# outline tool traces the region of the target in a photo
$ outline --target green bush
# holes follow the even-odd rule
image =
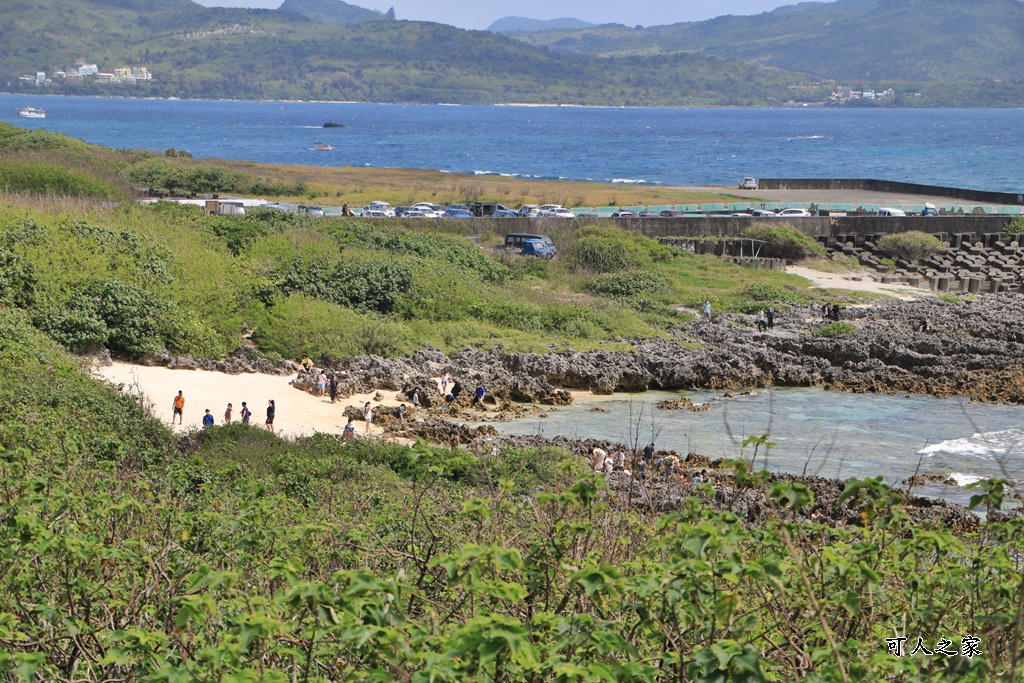
[[[857,328],[851,323],[839,321],[827,324],[814,330],[812,333],[819,336],[830,337],[852,335],[856,334]]]
[[[762,241],[767,243],[767,257],[782,258],[796,260],[815,257],[823,257],[825,253],[822,245],[811,237],[789,225],[763,224],[756,224],[744,230],[742,236],[748,238]]]
[[[298,261],[282,274],[281,291],[285,293],[300,292],[310,296],[353,308],[387,314],[396,308],[400,295],[408,291],[412,284],[412,272],[403,264],[394,262],[351,260],[333,263],[324,258],[309,262]]]
[[[609,273],[598,276],[586,283],[586,289],[589,293],[602,296],[617,297],[631,297],[639,294],[657,292],[664,289],[668,286],[668,282],[662,274],[652,271],[633,271],[625,273]]]
[[[876,246],[880,251],[893,258],[902,259],[909,261],[918,261],[927,258],[943,247],[943,243],[937,238],[932,235],[917,231],[908,231],[908,232],[888,234],[879,239]]]
[[[592,272],[598,274],[649,269],[655,262],[667,260],[672,257],[672,250],[652,239],[623,229],[589,226],[576,232],[573,241],[568,250],[567,260],[572,270]]]
[[[0,186],[12,192],[20,192],[106,199],[111,198],[120,198],[123,194],[123,188],[99,177],[92,172],[81,170],[56,162],[25,160],[5,160],[0,166]]]
[[[1024,215],[1018,215],[1008,222],[1003,231],[1010,235],[1017,235],[1024,234]]]
[[[757,283],[749,285],[741,291],[741,295],[753,301],[760,302],[791,301],[793,298],[792,293],[781,287],[775,285],[764,283]]]
[[[0,245],[0,305],[23,307],[31,306],[36,301],[36,289],[38,281],[34,266],[23,258]]]

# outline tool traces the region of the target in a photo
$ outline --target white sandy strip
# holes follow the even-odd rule
[[[867,273],[856,273],[864,279],[857,281],[849,279],[850,275],[823,272],[800,266],[788,266],[785,272],[805,278],[811,281],[812,287],[867,292],[887,295],[898,299],[909,300],[916,299],[933,294],[928,290],[915,288],[903,283],[882,284],[871,279]]]
[[[362,406],[369,400],[373,406],[398,404],[395,391],[381,390],[384,400],[380,402],[373,401],[374,393],[353,395],[332,405],[328,397],[321,398],[298,390],[289,385],[296,375],[279,376],[253,373],[233,375],[210,371],[182,370],[115,363],[111,366],[96,368],[95,373],[115,384],[123,384],[126,391],[144,395],[155,416],[166,424],[170,424],[173,400],[180,389],[186,398],[183,427],[174,424],[174,430],[179,432],[199,429],[206,408],[210,409],[218,425],[222,424],[226,405],[232,402],[234,410],[233,421],[240,421],[241,402],[246,401],[253,413],[251,424],[263,428],[268,400],[273,399],[276,405],[275,432],[284,437],[308,436],[316,432],[341,434],[346,420],[342,415],[346,406]],[[361,421],[356,421],[356,436],[365,436],[365,424]],[[371,425],[371,435],[381,433],[381,428]]]

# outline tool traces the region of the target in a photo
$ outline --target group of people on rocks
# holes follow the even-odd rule
[[[840,320],[841,309],[840,305],[835,303],[831,304],[826,302],[822,304],[821,310],[822,322],[834,321],[836,322]]]
[[[775,313],[773,307],[770,307],[766,313],[764,309],[759,309],[757,316],[757,323],[758,331],[761,332],[769,330],[774,328]]]
[[[172,403],[172,415],[171,426],[175,424],[176,418],[179,425],[183,425],[183,418],[186,399],[183,390],[179,390]],[[276,414],[275,400],[269,400],[266,412],[266,418],[264,425],[268,431],[274,432],[274,422]],[[249,424],[253,413],[244,400],[238,413],[239,421],[243,424]],[[228,403],[223,414],[223,423],[228,426],[234,421],[235,411],[232,403]],[[206,408],[201,422],[204,429],[215,425],[216,420],[210,409]]]
[[[659,456],[656,451],[654,441],[643,448],[643,452],[632,461],[633,470],[641,478],[647,478],[648,472],[652,476],[660,475],[666,479],[678,474],[681,482],[687,483],[680,458],[673,453],[663,456]],[[632,474],[629,467],[628,457],[623,449],[616,450],[613,454],[604,449],[597,447],[592,450],[591,457],[592,466],[595,473],[603,473],[622,472],[628,475]],[[711,482],[706,470],[702,469],[699,473],[693,476],[690,483],[694,485]]]

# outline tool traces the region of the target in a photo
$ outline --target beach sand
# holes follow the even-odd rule
[[[800,266],[790,266],[785,269],[787,273],[796,275],[810,280],[812,288],[822,288],[866,292],[888,295],[894,298],[905,300],[912,300],[932,295],[929,290],[912,287],[904,283],[897,283],[883,284],[871,279],[870,273],[864,272],[847,274],[824,272]],[[860,276],[861,280],[852,280],[850,276]]]
[[[296,375],[281,376],[251,373],[232,375],[212,371],[182,370],[119,363],[94,369],[95,374],[115,384],[123,384],[130,393],[143,395],[157,418],[170,426],[173,399],[180,389],[186,399],[183,426],[174,425],[173,430],[179,433],[199,429],[206,408],[210,409],[218,426],[224,424],[223,417],[227,403],[233,403],[233,422],[240,421],[241,401],[246,401],[253,413],[251,424],[263,428],[268,400],[273,399],[276,405],[275,432],[283,437],[307,436],[317,432],[340,434],[346,421],[342,413],[348,405],[360,407],[370,400],[372,406],[394,406],[399,404],[395,391],[381,390],[384,400],[377,402],[373,400],[374,392],[339,399],[332,405],[328,397],[321,398],[298,390],[289,385]],[[355,421],[357,436],[365,436],[365,424],[361,421]],[[380,435],[383,429],[371,424],[370,435]],[[411,416],[411,403],[407,407]]]

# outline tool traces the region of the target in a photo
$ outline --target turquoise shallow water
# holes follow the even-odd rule
[[[714,401],[707,412],[665,411],[654,408],[659,399],[679,397],[677,393],[651,392],[645,394],[579,397],[571,406],[555,409],[544,416],[493,425],[504,433],[597,438],[644,444],[653,439],[659,448],[698,452],[714,458],[749,458],[751,451],[741,449],[745,437],[769,433],[776,446],[770,450],[767,460],[759,456],[758,465],[785,472],[814,474],[841,478],[882,476],[893,485],[916,472],[952,477],[965,484],[984,477],[1005,476],[1024,483],[1024,407],[973,403],[967,400],[830,392],[818,389],[769,389],[730,399]],[[958,486],[930,486],[916,490],[966,503],[971,493]],[[704,391],[685,394],[695,402],[711,400],[715,395]],[[596,405],[609,412],[592,412]]]

